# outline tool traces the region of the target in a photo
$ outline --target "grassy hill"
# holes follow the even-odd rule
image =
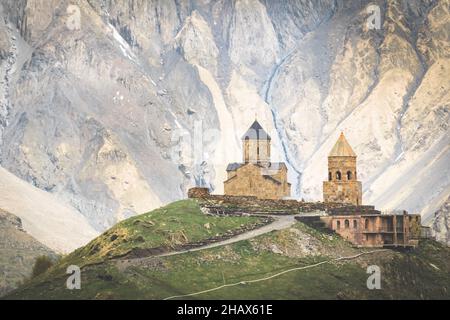
[[[226,285],[222,288],[196,295],[174,298],[205,299],[444,299],[450,299],[450,248],[433,241],[423,241],[419,248],[409,251],[379,250],[357,249],[335,234],[324,234],[299,222],[287,229],[271,232],[255,238],[220,247],[156,258],[155,254],[189,247],[193,243],[201,243],[207,239],[216,239],[240,232],[266,222],[257,217],[240,216],[232,217],[221,217],[205,215],[195,200],[183,200],[140,216],[123,221],[88,244],[67,256],[46,273],[32,280],[5,298],[13,299],[161,299],[189,294]],[[81,290],[65,289],[66,267],[71,264],[82,266]],[[378,265],[381,269],[381,290],[368,290],[366,284],[368,276],[366,270],[368,265]],[[289,271],[278,276],[273,276],[284,271]]]

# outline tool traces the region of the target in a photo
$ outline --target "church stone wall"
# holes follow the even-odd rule
[[[328,169],[331,174],[332,181],[337,179],[337,172],[341,172],[341,180],[346,181],[348,180],[347,176],[347,172],[351,172],[351,180],[357,180],[356,165],[356,157],[328,157]]]
[[[244,140],[243,145],[243,159],[244,163],[270,162],[270,140]]]
[[[264,177],[262,168],[251,163],[243,166],[236,170],[234,177],[224,182],[224,191],[225,195],[240,196],[254,196],[261,199],[280,199],[290,195],[290,187],[286,180],[282,180],[282,182],[278,183],[273,179]]]
[[[328,181],[323,181],[323,196],[325,202],[336,202],[347,203],[355,205],[362,205],[362,187],[361,182],[357,181],[356,162],[356,157],[352,156],[328,156]]]
[[[323,181],[323,186],[324,202],[331,202],[346,203],[356,205],[362,205],[362,185],[360,181]]]

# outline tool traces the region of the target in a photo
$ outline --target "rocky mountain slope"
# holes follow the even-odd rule
[[[20,218],[0,209],[0,297],[8,292],[16,288],[25,278],[30,276],[34,262],[36,257],[44,255],[54,257],[55,253],[50,249],[39,242],[24,231],[22,225]]]
[[[449,244],[450,242],[450,203],[448,198],[444,205],[437,211],[432,219],[431,219],[433,223],[431,228],[435,231],[436,239],[441,242]]]
[[[86,219],[73,208],[62,203],[53,195],[41,190],[22,180],[0,167],[0,210],[4,210],[14,215],[20,219],[20,226],[28,233],[44,245],[59,253],[68,253],[85,244],[99,234],[90,225]]]
[[[426,223],[432,224],[435,211],[446,226],[439,237],[448,238],[448,211],[438,209],[447,205],[450,192],[449,156],[450,42],[450,0],[371,1],[380,7],[381,29],[369,30],[367,22],[371,14],[367,9],[369,1],[295,0],[279,2],[262,0],[146,1],[87,0],[72,1],[2,0],[2,18],[0,22],[0,142],[0,163],[6,169],[37,187],[54,194],[84,215],[95,229],[103,230],[121,219],[185,196],[186,188],[193,185],[209,185],[220,194],[227,164],[240,159],[240,137],[256,116],[273,138],[274,159],[288,162],[294,196],[312,200],[320,200],[322,180],[326,179],[326,156],[342,129],[359,157],[359,176],[364,188],[363,201],[385,209],[404,209],[422,214]]]

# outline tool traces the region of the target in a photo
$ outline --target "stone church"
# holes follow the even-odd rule
[[[280,199],[290,196],[290,192],[291,184],[287,182],[287,168],[285,163],[273,162],[270,161],[271,144],[271,138],[256,119],[242,138],[243,148],[243,163],[232,163],[227,166],[227,179],[224,183],[224,191],[225,195],[240,196],[253,196],[263,199]]]
[[[324,202],[331,202],[346,203],[356,205],[362,205],[362,187],[361,182],[357,180],[356,160],[357,156],[347,141],[343,133],[341,133],[337,141],[328,156],[328,181],[323,181],[323,194]]]

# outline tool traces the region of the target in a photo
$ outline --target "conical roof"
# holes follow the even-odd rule
[[[256,119],[254,122],[243,136],[241,140],[271,140],[271,138],[267,133],[262,127]]]
[[[352,157],[356,157],[355,153],[352,149],[345,137],[342,131],[338,139],[328,156],[331,157],[346,157],[344,156]]]

